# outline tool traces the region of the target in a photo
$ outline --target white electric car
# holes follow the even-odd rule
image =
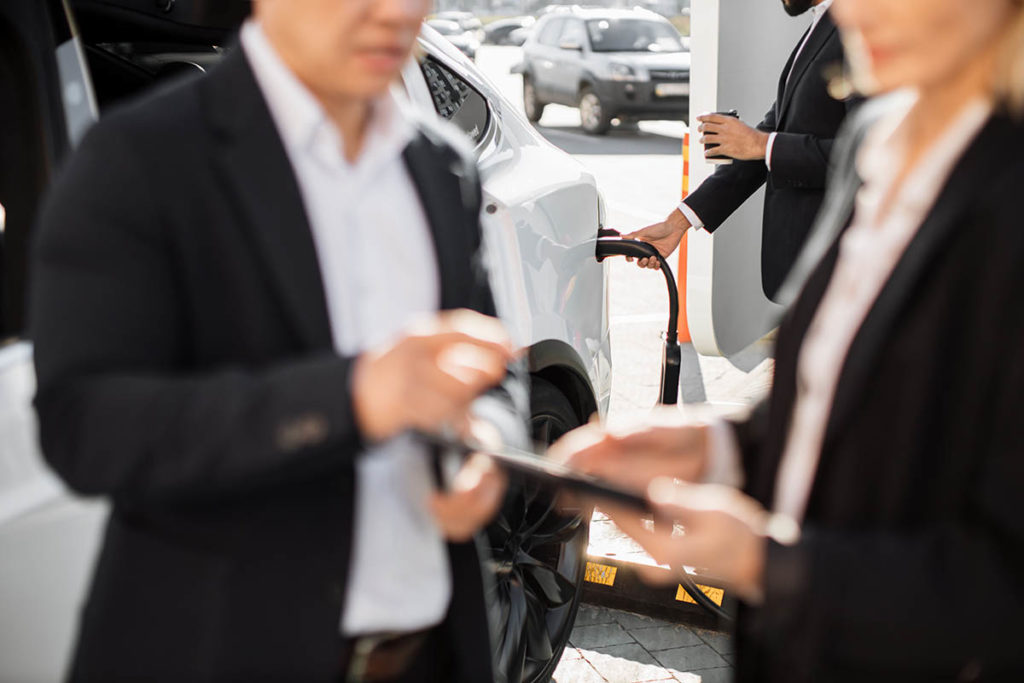
[[[8,0],[0,5],[0,147],[0,203],[7,211],[0,247],[4,266],[0,274],[0,570],[0,681],[45,682],[62,679],[106,516],[105,503],[73,498],[49,471],[39,454],[31,402],[34,390],[30,340],[26,339],[23,308],[27,251],[34,212],[52,172],[92,121],[113,103],[181,71],[202,71],[220,58],[220,45],[242,15],[244,3],[232,14],[224,1],[188,0],[155,3],[150,0]],[[417,58],[403,72],[403,86],[413,104],[444,117],[463,130],[474,143],[483,181],[485,245],[499,310],[517,340],[529,349],[534,437],[548,443],[609,405],[610,365],[605,268],[594,257],[602,210],[594,179],[567,155],[546,142],[460,52],[429,28],[423,28]],[[558,515],[549,498],[515,487],[499,522],[489,530],[495,576],[500,674],[510,683],[548,680],[566,644],[579,601],[585,563],[588,525],[582,518]]]

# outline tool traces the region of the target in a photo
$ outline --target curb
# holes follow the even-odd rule
[[[679,583],[674,580],[672,571],[666,568],[644,565],[606,556],[588,554],[583,591],[583,601],[591,604],[633,612],[659,619],[708,629],[727,630],[730,624],[700,607]],[[731,611],[735,601],[716,580],[700,577],[696,585],[713,601]],[[648,577],[652,571],[663,575],[658,585],[641,580],[639,570],[641,566]]]

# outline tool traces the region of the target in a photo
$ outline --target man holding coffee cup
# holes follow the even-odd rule
[[[691,227],[714,231],[762,185],[766,184],[763,220],[761,266],[763,290],[769,299],[774,297],[799,252],[822,203],[829,157],[833,141],[854,100],[833,92],[828,76],[838,73],[844,59],[843,47],[829,12],[833,0],[782,0],[785,11],[793,17],[811,11],[813,22],[794,49],[780,76],[777,98],[761,122],[752,128],[731,111],[697,116],[706,157],[733,160],[721,166],[662,221],[625,236],[654,244],[665,258],[675,249],[685,231]],[[640,259],[641,267],[658,268],[658,262],[653,259]]]

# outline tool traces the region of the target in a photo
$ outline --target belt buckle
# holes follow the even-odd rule
[[[355,639],[351,658],[346,677],[346,683],[364,683],[370,657],[375,649],[383,642],[395,636],[393,633],[371,636],[362,636]]]
[[[404,672],[425,640],[425,631],[412,633],[394,632],[362,636],[355,639],[352,655],[346,676],[346,683],[384,683],[393,679]],[[374,655],[387,655],[387,662],[374,661]],[[392,652],[385,653],[389,645],[396,646]],[[379,671],[382,665],[385,671]]]

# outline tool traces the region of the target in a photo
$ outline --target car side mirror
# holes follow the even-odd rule
[[[583,49],[581,44],[576,42],[567,41],[560,44],[560,49],[565,50],[577,51],[582,52]]]

